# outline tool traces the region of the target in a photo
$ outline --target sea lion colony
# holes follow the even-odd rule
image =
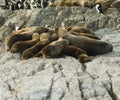
[[[91,56],[108,53],[108,52],[112,51],[113,47],[112,45],[106,42],[101,41],[99,37],[95,36],[93,32],[89,29],[82,27],[75,26],[73,27],[61,28],[49,29],[44,27],[38,26],[32,26],[34,27],[30,27],[19,29],[21,30],[14,31],[5,38],[5,48],[6,50],[11,52],[12,53],[21,53],[21,59],[27,59],[35,57],[51,58],[55,58],[59,57],[63,55],[66,55],[74,57],[83,63],[90,61],[89,56]]]

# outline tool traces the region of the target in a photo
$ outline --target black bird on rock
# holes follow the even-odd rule
[[[103,15],[103,10],[101,4],[96,4],[96,9],[99,14],[102,13]]]

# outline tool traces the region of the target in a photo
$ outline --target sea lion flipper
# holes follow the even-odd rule
[[[31,58],[45,46],[51,42],[48,40],[42,40],[44,41],[40,41],[35,44],[35,45],[30,48],[27,49],[23,51],[21,58],[22,59],[27,59]]]

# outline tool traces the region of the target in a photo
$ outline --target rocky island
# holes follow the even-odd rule
[[[94,3],[92,7],[87,7],[84,2],[82,6],[62,6],[64,5],[54,7],[50,6],[43,8],[40,7],[32,9],[21,9],[17,10],[3,9],[4,4],[4,0],[1,0],[0,6],[3,6],[0,9],[0,100],[119,100],[120,98],[120,7],[117,6],[120,2],[119,0],[88,0],[89,1],[93,1],[101,4],[103,8],[103,14],[99,14],[97,11]],[[95,56],[91,56],[92,61],[85,63],[81,63],[73,57],[68,56],[64,56],[56,58],[47,59],[41,58],[32,58],[25,60],[20,60],[20,53],[11,53],[5,50],[4,40],[13,30],[14,32],[16,25],[22,28],[26,27],[39,26],[43,26],[52,29],[56,27],[63,27],[76,26],[83,26],[88,28],[92,30],[95,34],[97,36],[103,41],[107,42],[113,45],[113,51],[106,54],[99,55]],[[87,0],[80,0],[79,1],[86,2]],[[53,2],[60,2],[60,0],[57,0]],[[104,8],[104,4],[108,4]],[[10,1],[16,1],[12,0]]]

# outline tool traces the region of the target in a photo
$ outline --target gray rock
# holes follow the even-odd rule
[[[120,79],[120,44],[119,46],[120,40],[120,29],[116,28],[117,22],[115,22],[119,15],[118,10],[112,9],[114,13],[110,11],[110,9],[107,10],[105,15],[99,15],[94,8],[90,9],[78,7],[73,7],[67,8],[61,7],[53,8],[37,9],[29,10],[25,10],[13,11],[15,12],[4,10],[0,11],[0,16],[4,17],[5,21],[0,28],[1,34],[0,32],[0,37],[3,41],[0,45],[0,100],[119,100],[120,98],[120,85],[119,87]],[[101,38],[101,40],[111,43],[113,46],[113,51],[107,54],[97,56],[93,57],[92,61],[84,64],[82,64],[72,57],[66,56],[61,57],[53,59],[33,58],[26,60],[20,60],[20,54],[16,53],[15,54],[5,51],[4,45],[4,39],[9,33],[15,29],[11,29],[7,26],[11,21],[14,26],[20,26],[25,27],[39,25],[52,28],[63,26],[85,25],[94,30],[95,35]],[[114,22],[116,24],[113,24],[113,20]]]
[[[5,5],[5,0],[0,0],[0,6],[3,5]]]

